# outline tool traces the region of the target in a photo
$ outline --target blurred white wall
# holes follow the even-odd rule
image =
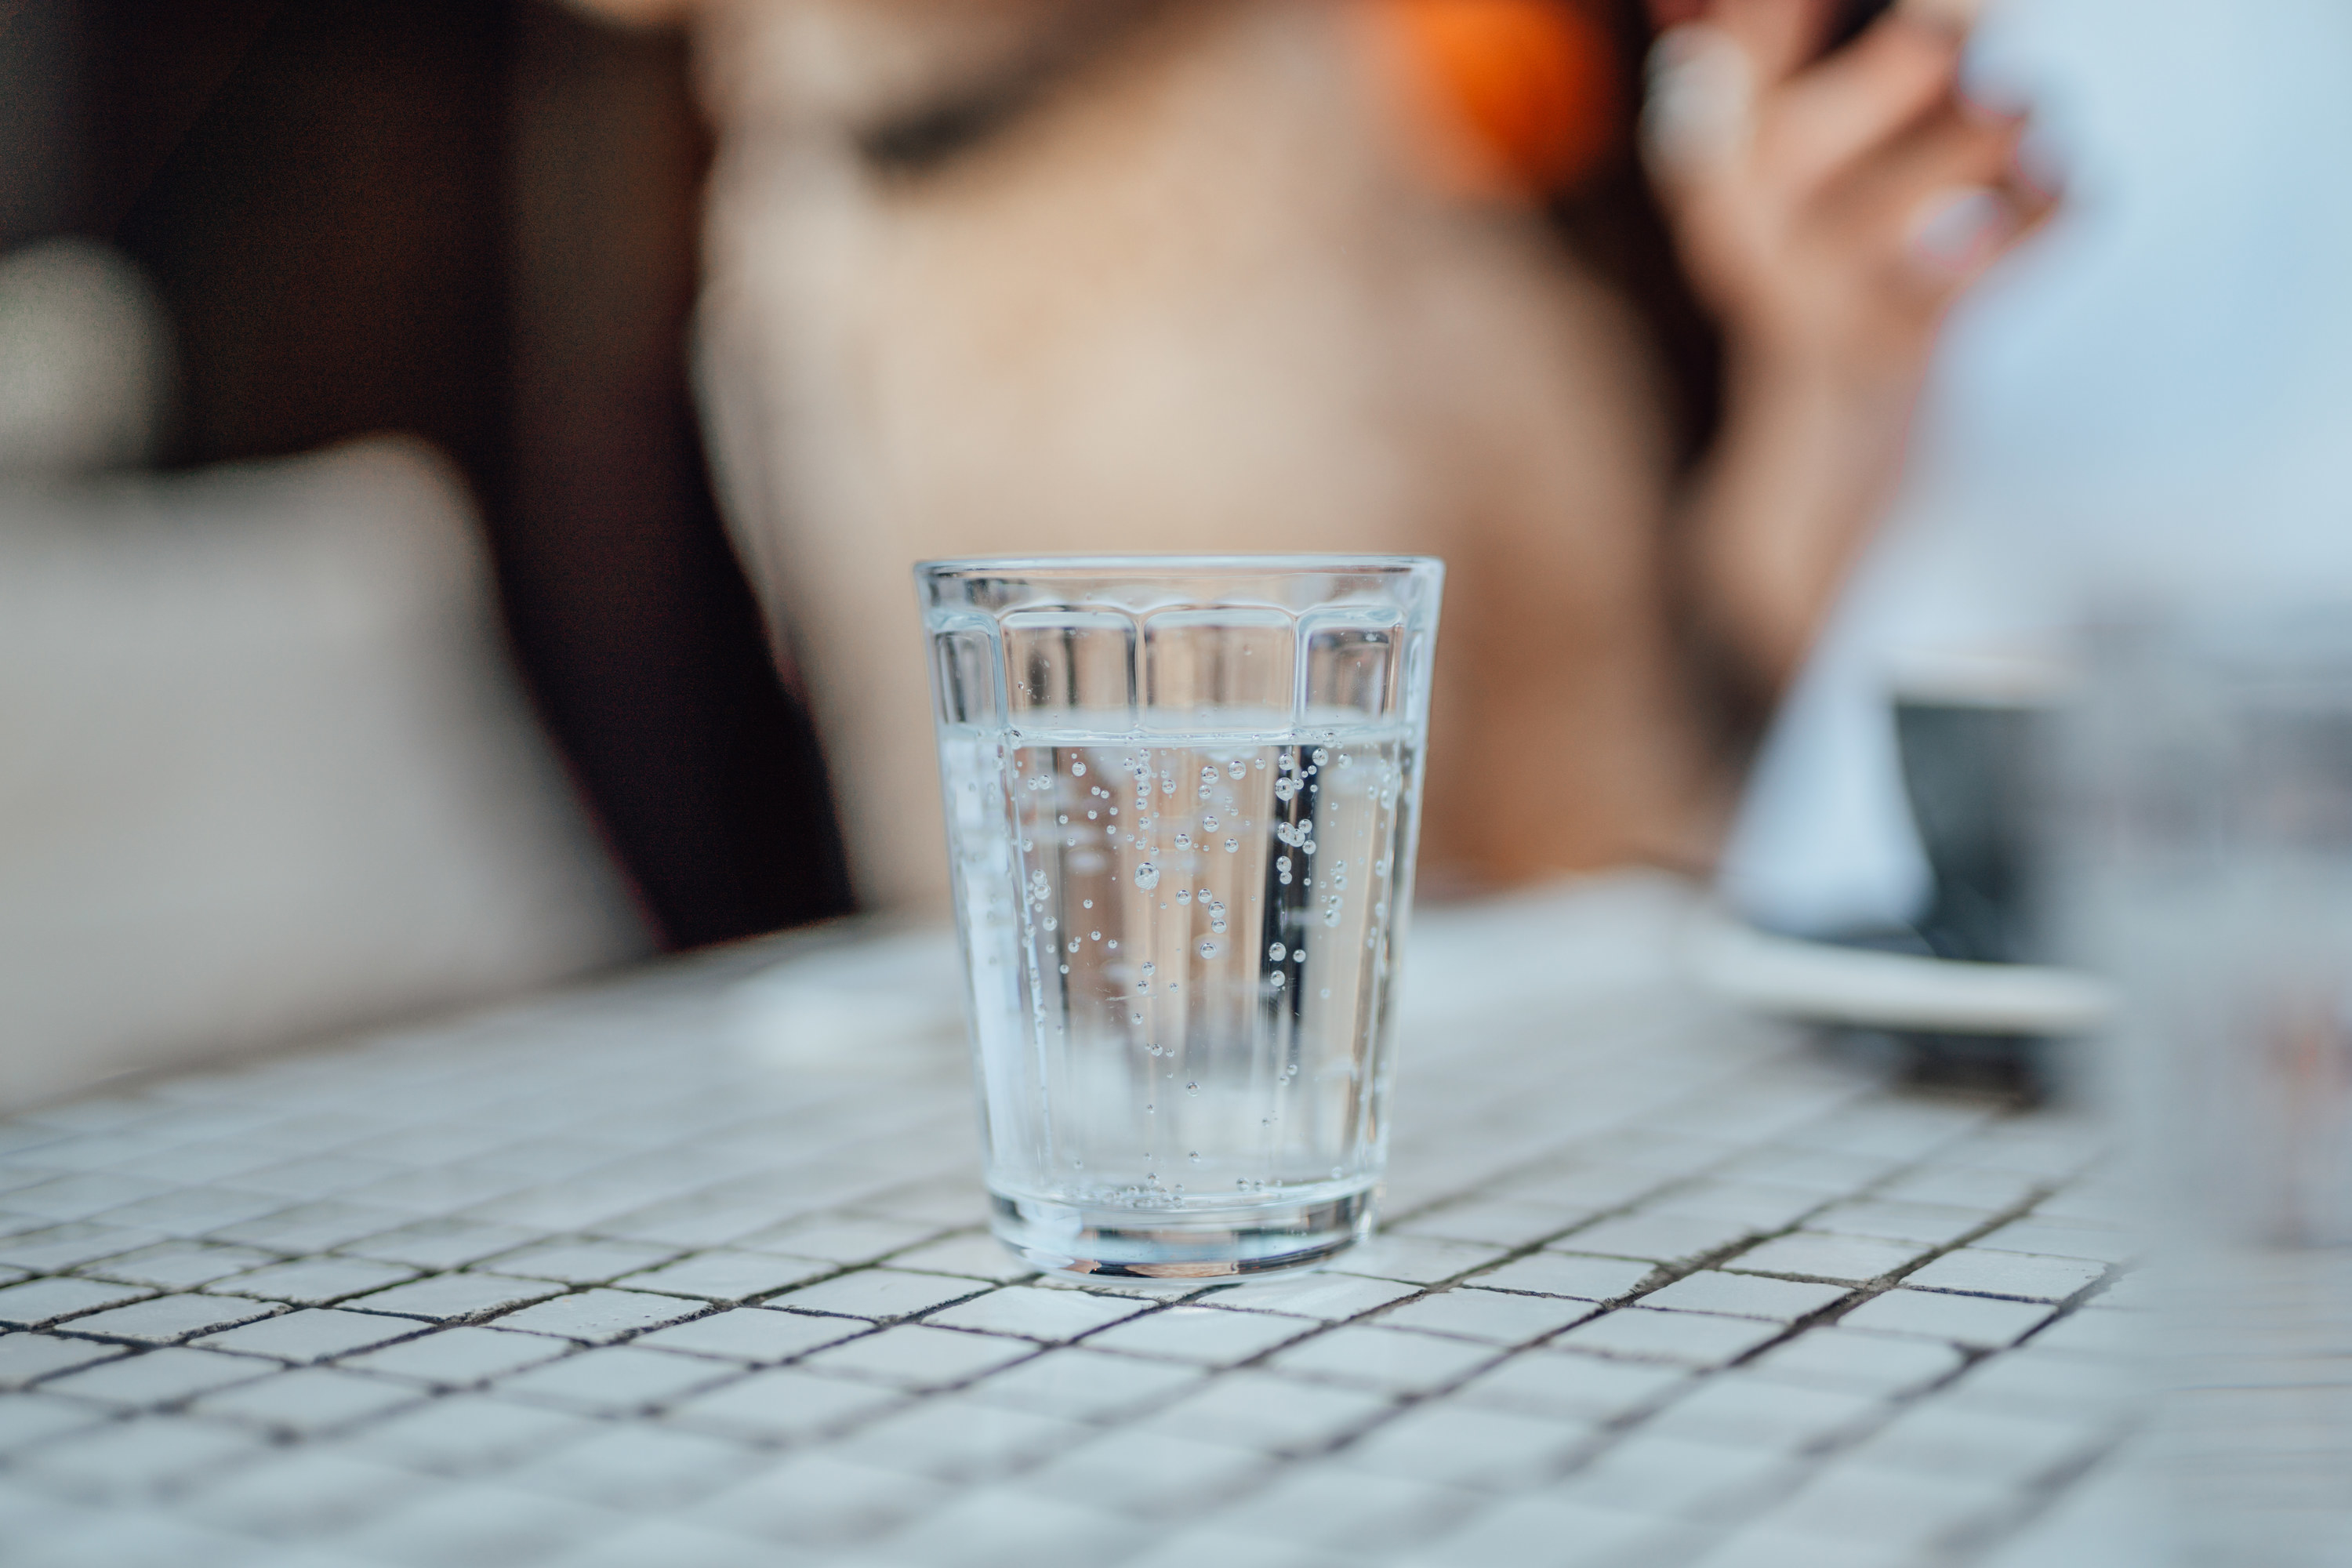
[[[2058,641],[2086,612],[2115,604],[2352,598],[2352,7],[2333,0],[1996,0],[1978,39],[1975,68],[1989,95],[2027,98],[2040,108],[2042,153],[2063,173],[2071,195],[2056,229],[1993,279],[1956,320],[1937,370],[1908,484],[1766,742],[1727,858],[1724,881],[1735,902],[1772,923],[1806,930],[1904,918],[1925,894],[1926,876],[1902,795],[1885,699],[1891,668],[1917,654]]]

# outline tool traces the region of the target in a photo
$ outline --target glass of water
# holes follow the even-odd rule
[[[1041,1268],[1096,1276],[1204,1279],[1301,1267],[1327,1258],[1368,1233],[1386,1153],[1392,978],[1410,902],[1442,564],[1423,558],[1265,557],[984,560],[923,563],[916,572],[932,654],[939,742],[994,1226],[1001,1239]]]

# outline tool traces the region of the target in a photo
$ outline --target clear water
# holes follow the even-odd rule
[[[1383,1160],[1390,975],[1409,876],[1418,760],[1401,728],[1291,729],[1207,738],[951,732],[941,739],[961,917],[970,961],[989,1184],[1001,1199],[1071,1207],[1101,1224],[1245,1223],[1249,1212],[1343,1199],[1370,1187]]]

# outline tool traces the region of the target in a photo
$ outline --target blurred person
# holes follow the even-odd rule
[[[1541,0],[598,0],[609,13],[692,18],[720,151],[710,190],[700,334],[707,411],[733,528],[810,687],[829,751],[860,896],[881,906],[936,903],[943,887],[923,663],[906,569],[923,556],[1114,551],[1409,551],[1444,555],[1451,569],[1423,853],[1438,881],[1497,881],[1635,859],[1697,866],[1711,855],[1732,770],[1706,669],[1769,701],[1795,668],[1898,468],[1927,354],[1950,301],[2042,220],[2051,199],[2016,172],[2021,123],[1961,94],[1959,24],[1913,5],[1835,49],[1833,0],[1663,0],[1627,14]],[[1633,169],[1632,70],[1662,28],[1643,142],[1680,264],[1637,243],[1654,195]],[[1594,190],[1610,205],[1594,247],[1562,246],[1542,207]],[[1685,293],[1711,316],[1721,351],[1664,341]]]

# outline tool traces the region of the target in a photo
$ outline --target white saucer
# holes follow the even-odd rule
[[[2096,1032],[2113,1012],[2113,995],[2103,983],[2080,972],[2048,966],[1967,963],[1879,952],[1766,933],[1717,910],[1695,915],[1684,931],[1681,959],[1694,982],[1723,999],[1761,1014],[1806,1021],[1879,1028],[1986,1035],[2074,1036]]]

